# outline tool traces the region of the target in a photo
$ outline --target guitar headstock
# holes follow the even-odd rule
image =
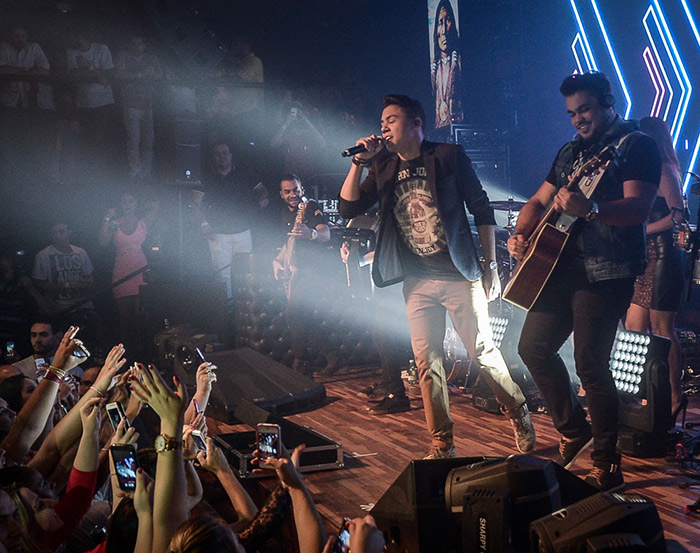
[[[590,176],[601,170],[605,171],[609,167],[612,165],[618,165],[623,159],[623,157],[619,150],[613,145],[609,145],[604,148],[594,157],[582,165],[577,172],[578,177]]]

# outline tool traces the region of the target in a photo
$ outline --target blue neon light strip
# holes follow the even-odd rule
[[[672,104],[675,93],[667,74],[664,63],[662,61],[657,48],[656,42],[653,37],[647,21],[650,14],[654,15],[652,6],[649,6],[642,20],[653,51],[669,90],[669,95],[668,102],[666,106],[666,109],[662,118],[666,121]],[[662,33],[657,21],[657,28],[659,35]],[[671,59],[671,63],[673,67],[673,60]]]
[[[673,88],[671,85],[671,81],[668,77],[667,73],[658,51],[656,48],[656,44],[652,38],[647,26],[647,35],[651,43],[656,61],[656,67],[660,69],[666,83],[666,87],[668,90],[668,102],[666,105],[666,110],[663,116],[664,122],[668,117],[668,113],[671,108],[671,103],[673,100]],[[643,25],[646,27],[646,20]],[[652,9],[650,5],[648,9]]]
[[[594,57],[586,34],[576,4],[575,0],[570,0],[571,5],[585,46],[585,51],[587,52],[590,59],[590,64],[587,58],[587,63],[592,70],[598,70],[598,67]]]
[[[583,73],[583,69],[581,63],[577,50],[577,42],[581,43],[580,33],[577,33],[575,38],[572,43],[571,47],[577,66],[579,73]]]
[[[686,114],[687,110],[692,94],[693,88],[686,72],[685,67],[677,49],[675,42],[664,17],[663,13],[657,0],[653,0],[657,12],[665,32],[661,34],[662,39],[667,50],[669,43],[677,62],[687,88],[687,95],[683,94],[679,100],[679,105],[674,118],[674,124],[672,128],[675,127],[674,146],[676,145]]]
[[[648,45],[643,52],[643,58],[646,66],[651,78],[655,91],[655,96],[650,115],[658,118],[665,95],[665,88],[663,84],[662,79],[650,48]]]
[[[592,5],[606,45],[616,73],[618,77],[624,95],[627,102],[627,106],[624,117],[628,118],[631,110],[632,104],[631,98],[614,52],[607,32],[605,27],[596,2],[595,0],[591,0]]]
[[[700,45],[700,33],[694,19],[691,14],[686,0],[681,0],[681,3],[685,12],[692,30],[699,47]]]
[[[698,46],[700,46],[700,33],[694,19],[691,14],[689,7],[686,0],[680,0],[692,30]],[[698,154],[700,151],[700,133],[696,140],[695,147],[688,167],[688,171],[693,171],[695,164],[698,159]],[[686,192],[692,177],[687,173],[683,188],[684,193]],[[686,149],[687,147],[687,138],[686,140]]]
[[[677,65],[675,60],[672,54],[656,13],[652,6],[650,5],[644,17],[643,22],[653,49],[658,53],[658,50],[647,21],[650,14],[656,23],[656,28],[663,44],[670,63],[674,72],[677,81],[681,89],[681,94],[673,121],[670,125],[672,136],[675,134],[676,126],[683,101],[686,96],[686,90]],[[674,137],[674,147],[677,140],[677,133]],[[664,119],[668,121],[666,113]]]

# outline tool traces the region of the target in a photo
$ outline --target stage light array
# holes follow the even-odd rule
[[[617,389],[622,392],[638,396],[643,389],[643,376],[651,339],[649,335],[626,331],[620,331],[617,337],[613,349],[610,366]]]

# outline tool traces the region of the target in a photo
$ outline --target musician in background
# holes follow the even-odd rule
[[[639,121],[640,129],[654,139],[660,151],[662,159],[662,168],[659,191],[652,207],[646,227],[646,235],[648,264],[644,274],[637,278],[633,297],[626,316],[625,326],[629,331],[648,332],[668,338],[671,342],[668,360],[671,391],[671,411],[674,422],[682,410],[684,414],[689,400],[683,391],[681,347],[675,327],[675,319],[685,288],[682,257],[673,242],[673,226],[683,218],[682,175],[679,162],[675,152],[669,126],[663,119],[655,117],[644,117]]]
[[[284,203],[280,216],[281,236],[284,240],[282,251],[273,261],[273,271],[276,280],[284,280],[288,298],[286,314],[294,356],[293,369],[308,376],[313,376],[313,370],[305,356],[307,343],[312,335],[319,335],[319,329],[314,328],[315,323],[313,313],[319,293],[319,287],[323,285],[323,278],[320,271],[323,244],[330,241],[330,231],[323,213],[315,201],[302,202],[303,191],[300,178],[292,173],[283,175],[280,185],[280,195]],[[329,353],[327,357],[334,357]]]
[[[344,218],[352,218],[380,202],[380,222],[372,272],[375,285],[382,287],[402,282],[412,344],[431,444],[424,459],[456,458],[445,370],[443,365],[446,312],[450,316],[470,356],[478,365],[512,424],[518,449],[524,453],[533,450],[536,437],[522,392],[512,379],[501,353],[493,344],[487,302],[496,298],[500,291],[495,252],[494,215],[487,196],[463,149],[456,145],[432,143],[424,140],[426,115],[419,101],[404,95],[385,96],[381,120],[381,137],[374,134],[356,141],[365,148],[353,157],[352,165],[340,191],[339,212]],[[484,268],[480,264],[471,235],[466,209],[473,214],[486,261]],[[364,167],[369,167],[368,177],[361,179]]]
[[[659,151],[652,139],[638,131],[635,122],[625,120],[615,112],[610,84],[604,73],[593,72],[568,76],[560,87],[569,117],[578,135],[561,148],[544,183],[522,209],[513,235],[508,241],[508,250],[518,261],[524,257],[533,231],[550,203],[556,211],[577,218],[553,272],[527,315],[519,342],[519,352],[547,403],[555,426],[562,435],[557,462],[567,468],[572,466],[579,454],[593,443],[593,467],[585,480],[600,490],[618,489],[625,485],[616,448],[618,428],[618,394],[608,364],[619,320],[629,307],[636,275],[642,274],[646,263],[644,224],[658,190],[661,168]],[[615,145],[621,154],[619,164],[608,167],[589,200],[578,188],[570,190],[566,187],[575,171],[595,156],[607,145]],[[586,394],[591,423],[572,388],[567,370],[558,352],[572,330],[574,334],[576,370]]]

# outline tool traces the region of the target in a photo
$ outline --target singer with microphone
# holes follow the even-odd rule
[[[372,272],[375,285],[382,287],[402,282],[412,343],[431,444],[424,459],[456,458],[446,378],[443,362],[443,343],[447,311],[471,358],[477,363],[512,425],[518,450],[525,454],[533,449],[536,437],[522,392],[512,379],[500,351],[493,344],[487,302],[499,297],[500,289],[495,252],[494,215],[487,196],[462,147],[458,145],[433,143],[424,140],[425,112],[418,100],[402,95],[385,96],[381,122],[381,136],[374,134],[356,141],[363,148],[353,155],[352,164],[339,194],[339,214],[350,219],[380,202],[380,222]],[[465,208],[473,215],[485,259],[483,267],[477,254]],[[370,171],[363,180],[362,175],[365,168]]]
[[[305,355],[311,337],[320,337],[321,333],[315,322],[313,314],[320,293],[319,289],[325,284],[325,280],[318,268],[323,266],[323,255],[326,243],[330,241],[330,230],[322,210],[314,200],[309,200],[304,196],[301,181],[297,175],[289,173],[282,176],[280,187],[280,196],[284,203],[280,216],[280,253],[273,261],[273,271],[275,279],[284,282],[287,299],[286,316],[294,356],[293,369],[307,376],[313,376],[313,370],[309,365]],[[338,363],[337,356],[327,352],[325,356],[330,366],[337,367]]]

